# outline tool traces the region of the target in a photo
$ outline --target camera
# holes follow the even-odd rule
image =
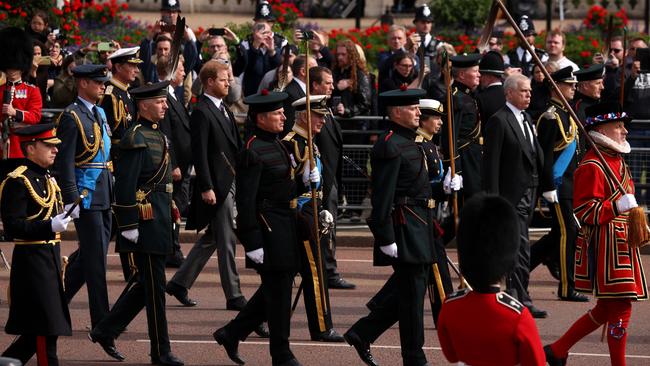
[[[225,35],[225,29],[223,28],[209,28],[208,30],[208,34],[212,36],[221,36]]]

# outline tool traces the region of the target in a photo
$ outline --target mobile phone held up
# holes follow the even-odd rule
[[[97,46],[97,51],[100,52],[106,52],[111,51],[111,50],[113,47],[113,43],[111,42],[99,42]]]
[[[211,36],[224,36],[225,34],[225,29],[223,28],[209,28],[208,30],[208,34]]]

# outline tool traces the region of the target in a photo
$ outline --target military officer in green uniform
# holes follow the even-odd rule
[[[295,123],[289,133],[282,139],[289,153],[292,161],[295,165],[298,194],[299,227],[304,229],[299,230],[299,235],[301,255],[301,268],[300,273],[302,280],[304,299],[311,339],[315,341],[336,342],[344,342],[343,337],[333,329],[328,283],[325,277],[324,260],[325,248],[318,248],[315,238],[313,208],[311,198],[311,181],[317,181],[319,220],[324,225],[332,225],[334,220],[332,214],[326,210],[322,210],[322,188],[321,179],[323,166],[318,146],[314,143],[313,151],[316,167],[311,167],[309,161],[308,132],[309,127],[306,96],[291,103],[295,110]],[[310,115],[313,138],[320,133],[326,122],[325,116],[329,114],[326,95],[315,95],[310,97]],[[321,229],[317,229],[319,236]]]
[[[36,353],[38,365],[58,365],[56,345],[58,336],[68,336],[72,335],[69,311],[63,292],[60,256],[60,232],[65,231],[72,218],[65,214],[60,189],[48,169],[53,164],[60,141],[56,136],[53,124],[37,124],[17,130],[22,152],[27,159],[0,184],[0,204],[5,233],[15,243],[9,282],[9,314],[5,328],[6,334],[19,335],[3,353],[3,357],[15,358],[26,364]]]
[[[428,364],[422,347],[424,343],[423,306],[430,266],[434,261],[433,202],[425,158],[415,139],[420,116],[419,99],[425,95],[425,90],[405,88],[382,93],[380,97],[390,117],[389,129],[380,135],[371,152],[372,180],[371,198],[373,209],[368,223],[375,239],[374,252],[374,264],[380,266],[393,265],[394,273],[386,284],[396,283],[389,292],[372,307],[370,314],[357,321],[344,335],[346,341],[354,347],[363,361],[368,365],[377,365],[370,351],[370,344],[395,323],[399,322],[400,336],[403,364],[419,366]]]
[[[172,252],[171,200],[172,192],[171,168],[167,138],[159,129],[158,123],[163,119],[167,108],[166,100],[168,81],[136,88],[131,91],[138,104],[139,120],[125,132],[120,142],[121,162],[115,168],[115,197],[114,210],[120,237],[127,239],[120,242],[119,252],[133,253],[137,272],[134,282],[127,285],[127,290],[117,301],[109,313],[90,333],[91,340],[98,343],[106,350],[140,311],[144,306],[146,310],[150,342],[151,364],[176,366],[184,363],[171,353],[165,309],[165,265],[166,255]]]
[[[261,278],[261,285],[235,319],[213,333],[214,339],[224,347],[230,359],[238,364],[245,364],[238,352],[238,344],[257,328],[262,321],[268,321],[270,336],[270,351],[273,365],[290,366],[300,365],[291,351],[289,343],[292,281],[300,266],[300,255],[296,232],[296,190],[291,159],[286,148],[278,138],[278,134],[282,132],[286,118],[283,112],[283,102],[289,95],[281,92],[269,92],[264,89],[261,93],[248,96],[244,101],[250,106],[249,117],[255,124],[252,137],[245,144],[237,165],[236,200],[238,211],[237,224],[238,236],[246,251],[246,265],[257,270]]]
[[[577,90],[571,104],[578,117],[583,124],[586,119],[586,115],[585,112],[586,108],[598,104],[600,100],[602,92],[604,88],[603,80],[605,72],[605,66],[602,64],[595,64],[587,68],[579,70],[574,72],[578,82],[577,86]]]

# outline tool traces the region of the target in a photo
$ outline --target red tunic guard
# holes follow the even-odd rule
[[[41,112],[43,105],[42,99],[39,88],[23,81],[19,81],[13,86],[12,101],[11,104],[16,111],[15,122],[29,124],[37,124],[41,119]],[[12,131],[9,136],[10,140],[10,145],[9,158],[22,158],[24,157],[20,149],[20,145],[18,137]],[[12,88],[12,86],[5,84],[0,87],[0,95],[4,95],[5,89]],[[4,122],[6,117],[3,113],[1,118]]]

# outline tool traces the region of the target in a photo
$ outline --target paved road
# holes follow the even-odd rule
[[[232,365],[222,348],[212,340],[211,335],[215,328],[223,325],[237,313],[225,310],[225,302],[216,269],[216,258],[212,258],[190,292],[190,296],[200,301],[196,308],[178,307],[175,299],[168,297],[167,311],[173,351],[189,365]],[[380,288],[391,269],[372,267],[370,248],[341,248],[337,251],[341,273],[359,286],[354,291],[332,290],[331,297],[335,328],[342,332],[367,311],[364,304]],[[559,337],[573,320],[580,316],[594,304],[575,304],[559,302],[556,298],[556,284],[545,270],[541,268],[532,273],[531,292],[537,306],[550,312],[550,317],[537,322],[543,343],[548,343]],[[354,350],[345,344],[328,344],[311,342],[306,328],[306,316],[301,302],[292,321],[292,349],[303,365],[361,365]],[[117,365],[103,354],[100,348],[86,340],[86,330],[89,320],[85,288],[71,303],[74,336],[59,340],[59,355],[63,365]],[[643,302],[634,305],[628,341],[628,365],[650,365],[650,304]],[[122,365],[149,365],[146,317],[142,312],[117,342],[117,346],[128,358]],[[606,343],[600,343],[600,330],[574,347],[570,365],[609,365]],[[394,326],[373,345],[373,352],[382,365],[401,365],[398,328]],[[270,365],[267,340],[253,336],[240,346],[240,352],[250,365]],[[426,355],[433,365],[446,364],[439,347],[428,305],[425,304]],[[124,286],[117,255],[111,254],[108,260],[109,297],[115,300]],[[252,270],[241,270],[241,278],[245,295],[250,296],[260,282],[258,277]],[[0,274],[1,299],[0,310],[0,323],[4,323],[8,313],[5,290],[8,283],[9,272],[2,270]],[[13,338],[2,333],[0,337],[0,349],[6,348]],[[72,242],[64,242],[62,253],[70,253],[76,245]],[[644,256],[645,268],[650,268],[650,256]],[[188,253],[191,244],[183,244],[183,252]],[[10,258],[11,246],[7,245],[5,251]],[[239,257],[237,262],[243,267],[243,258]],[[450,251],[450,256],[455,259],[456,251]],[[239,256],[243,255],[243,248],[238,247]],[[174,273],[168,270],[167,278]]]

